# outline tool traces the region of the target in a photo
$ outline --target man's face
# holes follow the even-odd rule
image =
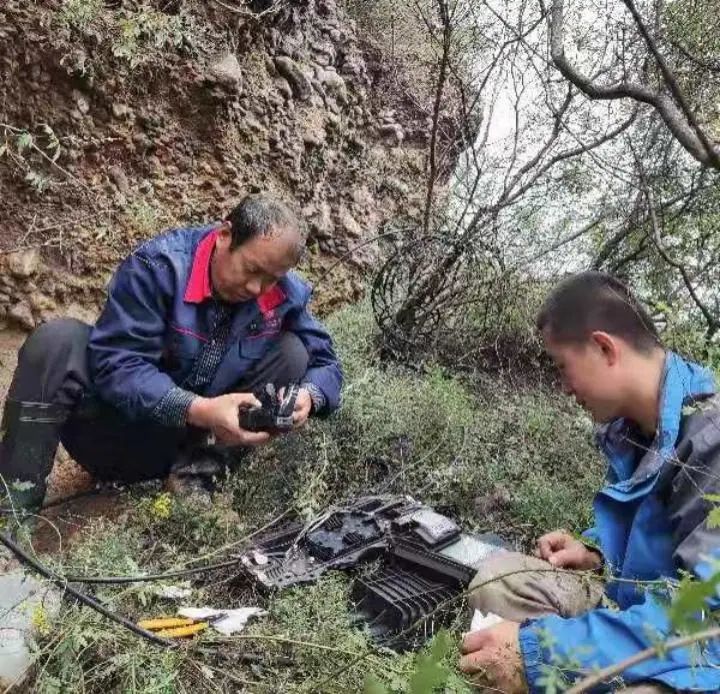
[[[596,422],[602,423],[610,421],[621,414],[622,393],[618,346],[613,338],[604,333],[593,333],[586,342],[578,344],[556,342],[547,331],[543,331],[543,339],[545,348],[559,370],[563,391],[575,398],[576,402],[588,412]]]
[[[211,278],[214,291],[225,301],[232,303],[238,303],[256,298],[271,288],[291,269],[296,265],[300,240],[297,232],[293,230],[272,230],[268,235],[252,238],[231,251],[231,227],[226,223],[220,228],[211,265]]]

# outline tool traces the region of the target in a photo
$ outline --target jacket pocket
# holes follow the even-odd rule
[[[190,367],[207,341],[207,337],[190,329],[172,325],[168,331],[165,342],[165,348],[163,352],[163,361],[167,370],[171,372],[184,372]]]
[[[261,358],[276,347],[282,333],[278,331],[251,336],[247,336],[240,340],[239,345],[239,352],[242,357],[248,359],[257,360]]]

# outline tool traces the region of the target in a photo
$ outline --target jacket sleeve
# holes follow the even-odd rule
[[[153,419],[161,423],[182,426],[185,422],[185,414],[194,395],[177,387],[169,375],[160,370],[166,330],[166,317],[171,299],[169,269],[161,261],[154,261],[137,252],[127,258],[118,269],[109,286],[107,302],[91,334],[88,351],[89,364],[95,388],[101,399],[116,407],[131,420]]]
[[[594,669],[616,664],[638,652],[670,637],[674,633],[668,617],[666,601],[646,591],[643,601],[624,610],[596,609],[576,618],[566,619],[553,616],[527,623],[520,629],[520,643],[530,692],[544,692],[542,684],[543,671],[553,665],[561,666],[572,680],[588,674]],[[712,506],[704,496],[720,492],[720,423],[716,415],[706,420],[706,424],[688,443],[686,456],[677,455],[682,460],[673,478],[667,503],[668,511],[673,529],[674,560],[677,566],[704,581],[718,571],[720,556],[720,529],[708,527],[708,515]],[[696,647],[676,649],[628,668],[621,676],[627,684],[654,679],[676,686],[671,673],[679,669],[694,669],[699,682],[710,678],[709,690],[716,691],[719,678],[716,666],[706,666]],[[716,597],[708,600],[708,608],[716,610],[720,603]],[[711,644],[712,653],[718,654],[718,644]]]
[[[343,376],[342,369],[335,353],[331,337],[325,328],[311,313],[309,309],[310,291],[302,307],[289,311],[285,320],[285,329],[294,333],[300,338],[309,354],[308,368],[302,384],[309,389],[313,400],[313,410],[315,414],[326,415],[337,409],[340,404]]]

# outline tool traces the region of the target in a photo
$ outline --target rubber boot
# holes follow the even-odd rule
[[[68,416],[68,409],[60,405],[7,400],[3,413],[0,449],[0,508],[37,509],[42,505],[46,489],[46,479],[52,468],[56,451],[60,440],[60,431]]]

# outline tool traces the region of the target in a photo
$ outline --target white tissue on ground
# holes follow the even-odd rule
[[[223,635],[230,635],[242,631],[251,617],[264,615],[268,612],[258,607],[248,607],[233,609],[215,609],[206,607],[200,608],[187,607],[177,611],[180,616],[196,620],[210,619],[214,617],[220,617],[218,620],[212,621],[210,626]]]
[[[488,628],[497,624],[503,621],[503,618],[496,614],[491,612],[484,613],[475,609],[470,626],[470,632],[472,632]]]

